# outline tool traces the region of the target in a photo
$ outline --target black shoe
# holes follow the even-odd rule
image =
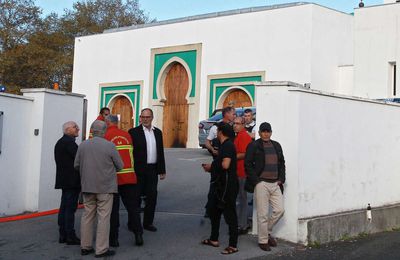
[[[115,251],[111,250],[107,250],[107,251],[101,254],[95,255],[96,258],[100,258],[104,257],[111,256],[115,255]]]
[[[138,246],[142,246],[143,244],[144,243],[142,234],[135,234],[135,244]]]
[[[81,255],[88,255],[93,253],[96,251],[92,248],[90,249],[81,249]]]
[[[113,240],[110,239],[109,245],[112,247],[119,247],[119,243],[118,239],[111,239]]]
[[[59,241],[57,242],[62,243],[66,243],[66,238],[64,236],[60,236],[59,239]]]
[[[153,225],[149,225],[147,226],[143,226],[143,228],[147,230],[152,232],[156,232],[157,230],[157,228]]]
[[[80,245],[81,242],[79,238],[75,236],[76,237],[68,238],[66,240],[66,244],[69,245]]]

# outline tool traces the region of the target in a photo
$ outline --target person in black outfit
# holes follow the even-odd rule
[[[217,134],[220,144],[218,155],[213,161],[212,164],[204,164],[202,165],[205,171],[211,173],[212,192],[209,197],[207,208],[211,222],[211,237],[202,241],[202,244],[216,247],[220,245],[218,241],[221,216],[223,214],[226,222],[229,227],[229,246],[224,249],[221,253],[224,254],[230,254],[238,252],[237,246],[238,234],[238,223],[236,209],[236,200],[239,188],[238,179],[236,171],[236,149],[229,137],[232,136],[232,128],[229,124],[223,123],[218,123]]]
[[[160,180],[164,180],[166,176],[165,161],[163,144],[162,131],[152,125],[153,117],[153,112],[149,107],[142,110],[140,115],[141,123],[138,127],[133,128],[128,131],[131,136],[133,145],[133,158],[135,159],[134,166],[138,181],[139,186],[142,191],[138,193],[146,196],[145,206],[143,220],[143,228],[149,231],[155,232],[157,229],[153,224],[156,204],[157,200],[157,193],[158,175]],[[135,198],[140,201],[140,197]]]
[[[75,138],[79,135],[79,126],[74,122],[70,121],[63,124],[63,132],[64,134],[57,142],[54,149],[54,153],[56,165],[56,176],[55,189],[62,189],[61,203],[58,216],[59,234],[59,243],[66,243],[69,245],[80,245],[80,239],[76,236],[74,228],[74,215],[77,208],[79,195],[81,186],[80,185],[80,176],[78,171],[74,169],[74,161],[78,146],[75,142]]]

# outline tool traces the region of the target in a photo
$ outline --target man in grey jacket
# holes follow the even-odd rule
[[[109,249],[110,214],[111,214],[113,199],[113,193],[118,193],[117,184],[117,177],[116,172],[123,168],[123,163],[114,144],[108,141],[103,138],[107,127],[105,122],[96,119],[91,126],[91,131],[93,134],[93,138],[85,141],[79,146],[74,163],[74,167],[80,171],[81,179],[81,183],[84,205],[84,211],[81,222],[81,255],[87,255],[95,251],[95,257],[113,256],[115,252]],[[93,230],[93,226],[96,215],[97,211],[97,218],[96,245],[94,250],[92,244]]]

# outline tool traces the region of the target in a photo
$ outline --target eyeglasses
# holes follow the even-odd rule
[[[153,117],[151,116],[140,116],[140,118],[147,119],[149,119]]]

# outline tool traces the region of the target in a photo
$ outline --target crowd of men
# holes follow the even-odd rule
[[[81,256],[95,253],[95,257],[113,256],[115,252],[110,247],[118,247],[119,209],[121,199],[128,213],[128,229],[133,232],[136,246],[143,246],[143,229],[156,233],[157,229],[153,224],[156,205],[158,180],[165,180],[166,172],[162,134],[161,130],[153,126],[153,111],[148,108],[142,110],[140,116],[140,125],[131,129],[127,132],[118,128],[118,116],[110,114],[109,108],[102,108],[98,117],[91,125],[89,139],[77,146],[75,139],[79,134],[79,127],[74,121],[66,122],[63,126],[63,135],[58,141],[55,147],[55,159],[57,167],[55,189],[62,189],[61,203],[58,218],[59,242],[69,245],[81,245]],[[219,229],[222,214],[229,228],[229,245],[220,253],[229,254],[238,252],[238,235],[247,233],[250,226],[248,220],[248,193],[254,193],[254,203],[257,210],[258,242],[260,249],[267,251],[278,244],[271,234],[274,226],[284,213],[283,200],[283,185],[285,181],[285,162],[281,146],[278,142],[271,140],[272,130],[271,125],[266,122],[260,124],[258,133],[260,138],[255,140],[255,122],[251,108],[245,110],[243,117],[237,117],[234,108],[226,107],[222,110],[223,120],[211,128],[205,144],[213,157],[212,164],[202,164],[203,168],[211,177],[205,216],[209,217],[211,222],[211,233],[209,238],[200,242],[204,245],[219,247]],[[84,211],[82,215],[80,231],[81,239],[77,237],[74,228],[74,218],[80,193],[82,193]],[[142,222],[140,214],[141,199],[145,197],[145,206]],[[97,218],[96,241],[93,247],[93,235],[96,216]],[[271,205],[273,214],[268,214]]]
[[[162,131],[152,125],[153,117],[153,111],[148,108],[142,110],[140,116],[140,125],[126,132],[118,128],[118,116],[110,114],[109,108],[102,108],[98,117],[92,124],[90,130],[90,137],[78,146],[75,142],[75,138],[79,135],[79,126],[74,122],[66,122],[63,126],[63,137],[59,139],[55,147],[55,159],[57,167],[56,176],[56,189],[62,189],[62,195],[58,219],[59,231],[59,242],[69,245],[81,245],[81,255],[87,255],[95,253],[95,257],[105,257],[114,255],[115,251],[108,249],[112,247],[118,247],[119,214],[120,198],[128,212],[128,229],[134,233],[136,246],[143,246],[143,228],[154,233],[158,230],[153,224],[157,198],[157,189],[158,179],[163,180],[166,176]],[[77,237],[74,228],[74,215],[76,211],[80,191],[82,195],[84,208],[81,221],[81,240]],[[140,206],[142,197],[146,197],[143,220],[142,224],[140,213]],[[93,247],[93,235],[96,216],[97,218],[96,241]]]

